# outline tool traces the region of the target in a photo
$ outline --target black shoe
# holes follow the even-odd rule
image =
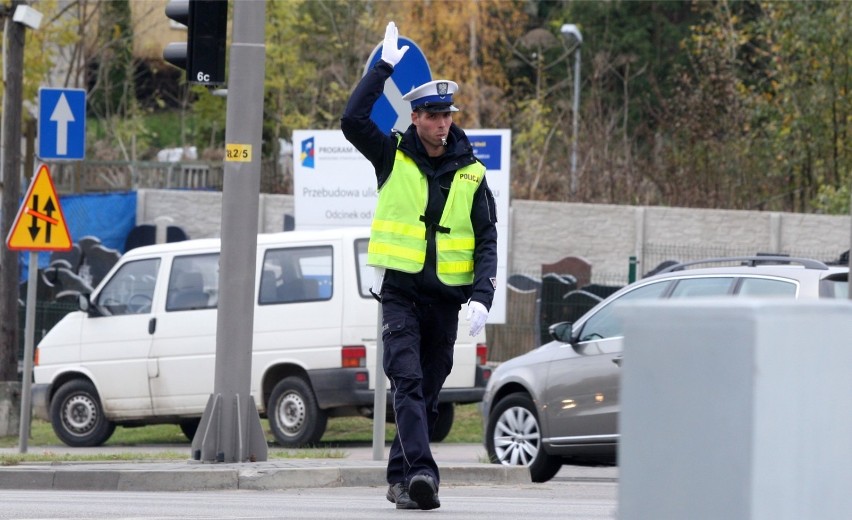
[[[438,496],[438,490],[433,478],[425,474],[420,474],[413,476],[409,483],[408,489],[411,500],[415,502],[421,510],[428,510],[435,509],[440,507],[440,502]]]
[[[397,509],[419,509],[418,504],[410,498],[407,488],[401,483],[397,483],[389,486],[386,497],[390,502],[395,503]]]

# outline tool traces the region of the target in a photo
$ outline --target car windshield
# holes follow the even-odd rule
[[[626,301],[660,298],[671,283],[670,279],[641,286],[623,294],[619,297],[601,308],[587,320],[580,333],[579,341],[589,341],[619,336],[623,335],[621,322],[612,314],[617,305]]]

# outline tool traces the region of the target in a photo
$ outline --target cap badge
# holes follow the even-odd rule
[[[448,89],[448,83],[446,82],[438,82],[436,86],[438,95],[443,96],[447,95]]]

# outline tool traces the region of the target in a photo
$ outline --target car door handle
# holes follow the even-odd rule
[[[622,356],[619,356],[612,359],[613,364],[614,363],[620,367],[621,367],[622,363]]]
[[[149,321],[148,326],[148,331],[149,335],[155,334],[154,333],[156,329],[156,317],[152,317]]]

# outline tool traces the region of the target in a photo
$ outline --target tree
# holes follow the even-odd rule
[[[20,172],[21,152],[20,147],[21,125],[21,113],[23,82],[22,74],[24,55],[25,28],[23,24],[9,23],[3,37],[8,46],[4,46],[4,64],[12,71],[8,76],[3,98],[3,178],[2,207],[0,211],[0,221],[3,235],[7,236],[12,226],[20,191]],[[18,374],[18,286],[19,268],[17,252],[4,247],[0,253],[0,318],[0,412],[0,435],[10,435],[18,428],[20,419],[20,384]],[[23,2],[12,1],[12,11]]]
[[[363,73],[364,63],[380,41],[387,21],[395,20],[403,35],[413,39],[427,55],[434,75],[459,81],[457,124],[464,127],[513,129],[513,190],[516,197],[615,203],[831,211],[844,207],[850,181],[848,141],[849,123],[850,3],[837,0],[821,2],[698,1],[592,2],[533,0],[478,0],[436,3],[432,0],[293,0],[268,3],[264,157],[278,157],[278,139],[289,139],[294,128],[335,128],[351,91]],[[27,55],[27,70],[63,78],[66,86],[90,86],[93,125],[102,148],[128,159],[142,155],[159,130],[148,127],[147,111],[169,103],[164,99],[138,98],[140,60],[129,52],[131,42],[145,30],[129,23],[128,13],[162,8],[153,2],[42,1],[48,20],[65,24],[64,33],[34,32],[43,42],[40,54]],[[181,146],[190,141],[219,150],[223,144],[223,101],[202,88],[185,89]],[[570,194],[566,180],[573,137],[571,45],[558,32],[563,23],[576,23],[583,31],[578,193]],[[34,84],[26,79],[25,98],[34,93]]]
[[[128,0],[115,0],[108,2],[98,2],[92,6],[96,13],[96,30],[90,44],[84,48],[87,75],[88,111],[98,121],[111,148],[117,150],[121,159],[132,161],[138,160],[138,149],[148,149],[145,140],[149,134],[143,118],[143,112],[136,94],[138,61],[133,54],[134,33],[131,15],[131,6]],[[123,179],[113,179],[112,183],[121,183]]]
[[[670,120],[671,100],[676,84],[674,71],[686,61],[680,45],[696,15],[691,11],[691,2],[616,2],[565,3],[564,9],[549,14],[553,19],[577,24],[583,31],[583,77],[580,138],[579,200],[591,202],[646,204],[659,200],[659,191],[650,177],[661,167],[653,161]]]
[[[761,3],[762,16],[756,29],[763,43],[760,55],[766,70],[762,87],[745,91],[755,116],[753,126],[763,134],[761,141],[773,152],[770,156],[772,170],[784,174],[788,192],[783,193],[786,208],[796,211],[848,209],[852,159],[848,144],[852,122],[852,98],[849,93],[852,86],[852,6],[842,0],[815,3]]]
[[[309,127],[310,114],[318,94],[310,85],[316,80],[316,70],[303,55],[303,51],[306,47],[308,36],[303,26],[311,17],[299,13],[303,6],[302,1],[293,3],[275,2],[267,3],[266,54],[266,77],[265,84],[266,94],[264,110],[264,133],[269,146],[266,153],[274,159],[276,178],[283,178],[284,174],[277,159],[280,154],[280,139],[292,137],[292,130]]]
[[[3,86],[4,149],[3,178],[2,233],[4,237],[8,234],[18,209],[21,189],[19,172],[21,160],[20,142],[22,119],[33,117],[27,112],[36,106],[36,93],[51,67],[55,47],[48,43],[67,35],[67,26],[63,24],[51,25],[52,15],[56,9],[56,2],[45,2],[37,5],[45,18],[43,29],[36,31],[26,30],[22,24],[10,22],[3,37],[9,52],[3,57],[4,65],[10,71]],[[18,253],[3,247],[0,269],[0,371],[0,409],[5,413],[0,419],[0,435],[17,434],[21,396],[12,388],[19,387],[18,366],[20,335],[18,329],[19,266]],[[13,1],[9,6],[8,14],[25,2]]]
[[[844,206],[835,200],[838,196],[847,200],[850,158],[846,141],[850,128],[850,45],[849,3],[836,1],[815,3],[725,2],[696,4],[705,21],[692,26],[692,35],[684,44],[692,60],[689,68],[680,69],[680,86],[675,95],[675,109],[669,112],[681,133],[670,132],[661,150],[662,169],[658,170],[657,184],[670,204],[790,211],[833,210]],[[694,189],[692,194],[679,192],[687,185]],[[664,193],[667,186],[679,193]]]

